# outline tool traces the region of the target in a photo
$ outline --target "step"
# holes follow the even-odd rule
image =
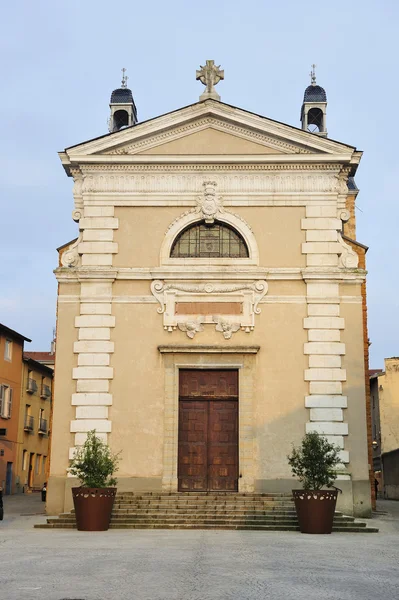
[[[207,529],[283,531],[299,531],[297,518],[293,500],[291,494],[273,494],[269,493],[259,494],[244,494],[227,492],[211,493],[194,492],[186,493],[173,492],[169,493],[141,493],[126,492],[117,494],[113,508],[110,529]],[[334,532],[377,532],[376,528],[367,528],[366,523],[357,523],[353,517],[344,515],[338,511],[334,515]],[[34,526],[40,528],[63,528],[72,529],[76,528],[74,510],[69,513],[63,513],[57,518],[48,518],[47,523]]]
[[[161,514],[158,519],[148,518],[125,517],[113,518],[111,523],[116,524],[125,523],[148,524],[152,523],[155,524],[161,523],[190,524],[210,523],[221,524],[258,524],[298,524],[296,517],[271,518],[267,517],[259,518],[250,514],[247,518],[242,518],[235,516],[226,517],[222,518],[218,517],[200,516],[194,518],[170,517]],[[365,527],[366,523],[356,523],[352,517],[343,517],[334,520],[334,526],[341,527],[354,526]],[[67,518],[60,518],[48,519],[47,523],[52,524],[61,523],[70,524],[74,524],[76,520],[72,517]]]
[[[256,511],[252,510],[244,511],[207,511],[201,510],[195,511],[172,510],[168,511],[157,511],[139,510],[135,511],[127,510],[117,510],[112,511],[112,518],[116,518],[120,516],[132,516],[152,518],[157,518],[161,515],[167,515],[179,517],[187,516],[188,517],[200,515],[218,516],[219,517],[234,515],[244,517],[248,515],[256,515],[260,518],[268,516],[271,518],[280,517],[288,517],[292,516],[296,517],[296,511]]]
[[[237,519],[270,520],[293,519],[297,520],[296,514],[294,513],[288,515],[282,514],[271,515],[265,514],[250,513],[243,515],[238,515],[234,513],[224,514],[201,513],[191,514],[160,513],[156,515],[138,514],[124,514],[112,515],[112,520],[129,519],[151,520],[168,519],[183,519],[188,520],[193,519],[195,520],[204,518],[209,519]],[[334,522],[353,522],[355,518],[348,516],[340,516],[334,518]]]
[[[265,524],[261,523],[251,524],[246,523],[244,524],[218,524],[212,523],[208,524],[190,523],[169,523],[165,522],[137,523],[116,523],[112,522],[109,529],[198,529],[221,530],[248,530],[271,531],[299,531],[298,524],[275,524]],[[378,533],[378,528],[366,527],[364,523],[356,523],[356,524],[344,526],[334,524],[333,533]],[[55,522],[54,523],[38,524],[33,527],[42,529],[51,528],[76,529],[76,524],[73,522],[69,523]]]
[[[187,530],[191,529],[228,530],[277,531],[299,531],[299,527],[291,525],[262,525],[258,524],[254,525],[220,525],[212,524],[208,525],[192,524],[169,524],[161,523],[141,524],[111,523],[110,529],[172,529]],[[353,527],[338,527],[334,526],[333,533],[378,533],[378,528],[351,526]],[[56,524],[37,524],[33,527],[41,529],[76,529],[76,524],[54,523]]]
[[[141,502],[115,502],[114,505],[119,507],[128,506],[137,507],[141,506],[143,507],[176,506],[183,506],[195,508],[202,506],[216,506],[223,507],[228,506],[233,508],[238,507],[258,506],[268,508],[285,506],[294,507],[294,503],[290,502],[217,502],[201,502],[197,501],[187,502],[178,502],[174,501],[164,502],[147,502],[143,501]]]
[[[292,493],[250,493],[228,492],[186,492],[154,493],[150,492],[137,494],[133,492],[122,492],[116,494],[116,498],[124,497],[144,499],[153,498],[163,498],[174,497],[185,498],[189,497],[206,498],[215,497],[219,498],[225,496],[231,498],[282,498],[280,497],[292,498]]]

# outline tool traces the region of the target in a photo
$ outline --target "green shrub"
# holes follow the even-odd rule
[[[305,435],[299,448],[293,447],[292,453],[287,457],[293,473],[293,477],[296,476],[302,484],[304,489],[311,490],[320,490],[323,486],[331,487],[335,480],[337,475],[335,468],[341,461],[339,454],[340,448],[329,443],[325,438],[316,432],[312,432]]]
[[[95,429],[88,432],[86,441],[82,447],[76,453],[70,464],[69,472],[74,476],[80,479],[81,487],[98,488],[112,487],[116,486],[117,480],[112,475],[118,470],[119,454],[113,454],[108,445],[96,436],[96,431]]]

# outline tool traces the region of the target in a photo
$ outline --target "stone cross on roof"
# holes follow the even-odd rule
[[[220,101],[220,95],[215,91],[214,87],[219,81],[224,79],[224,70],[220,70],[220,65],[218,66],[215,65],[213,60],[207,60],[205,66],[201,66],[199,70],[196,71],[196,80],[200,80],[206,87],[205,91],[203,93],[200,97],[200,102],[209,98]]]

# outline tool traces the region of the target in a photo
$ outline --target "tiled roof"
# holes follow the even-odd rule
[[[38,362],[53,363],[54,363],[55,359],[55,354],[50,352],[28,351],[30,352],[24,352],[24,358],[31,359],[32,359]]]
[[[327,102],[326,92],[321,86],[315,85],[311,85],[306,88],[304,95],[304,102]]]
[[[132,92],[130,89],[126,88],[118,88],[112,92],[110,102],[112,104],[116,103],[125,104],[133,103],[133,99]]]
[[[383,373],[383,369],[373,369],[369,370],[369,377],[370,377]]]
[[[18,339],[22,341],[26,341],[31,342],[32,340],[6,326],[5,325],[0,323],[0,331],[1,331],[7,335],[12,338]]]

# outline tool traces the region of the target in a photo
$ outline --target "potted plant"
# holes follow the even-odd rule
[[[298,477],[303,486],[302,490],[292,490],[301,533],[325,534],[331,533],[332,529],[338,491],[336,488],[332,490],[321,489],[325,487],[330,488],[335,481],[337,473],[335,468],[341,461],[339,454],[340,448],[329,443],[325,438],[316,432],[306,433],[299,448],[294,447],[291,454],[287,457],[294,476]]]
[[[82,486],[72,488],[72,492],[78,530],[85,531],[103,531],[108,530],[115,497],[117,480],[112,476],[118,468],[119,454],[112,454],[108,445],[96,436],[96,430],[92,430],[87,433],[87,438],[83,446],[76,452],[69,469],[71,475],[79,478]]]

